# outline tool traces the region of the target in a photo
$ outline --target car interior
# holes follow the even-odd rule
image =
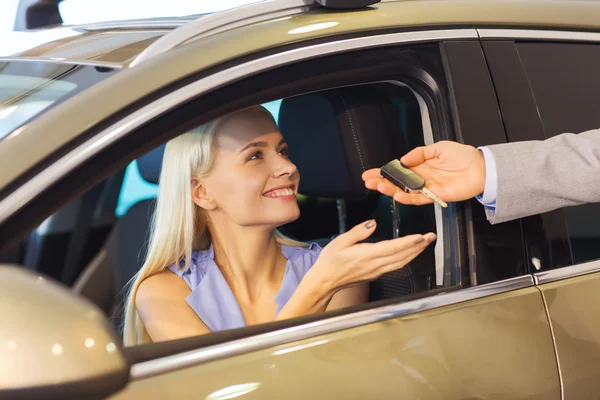
[[[337,235],[370,218],[377,219],[377,231],[367,240],[378,241],[414,233],[437,232],[434,205],[415,207],[396,204],[388,197],[367,190],[361,178],[363,170],[381,166],[394,158],[398,158],[413,148],[424,144],[421,110],[416,96],[409,87],[386,82],[324,90],[283,99],[264,105],[272,112],[289,147],[289,155],[301,173],[298,201],[301,212],[300,219],[282,227],[283,232],[296,239],[325,246]],[[74,292],[90,300],[109,316],[115,327],[120,328],[126,284],[143,264],[164,149],[163,144],[134,161],[125,169],[107,178],[48,218],[16,247],[0,253],[0,263],[18,263],[69,285]],[[435,246],[431,247],[402,269],[385,275],[370,283],[370,301],[401,297],[437,288]]]

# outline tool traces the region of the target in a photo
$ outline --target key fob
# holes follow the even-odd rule
[[[416,174],[410,169],[403,166],[399,160],[393,160],[381,168],[381,176],[387,179],[399,187],[406,192],[417,190],[421,190],[425,185],[425,180]]]

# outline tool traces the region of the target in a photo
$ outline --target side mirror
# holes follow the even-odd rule
[[[118,337],[100,310],[87,301],[74,295],[64,286],[19,266],[0,265],[0,398],[20,399],[25,398],[48,399],[54,398],[67,399],[89,399],[102,398],[123,388],[128,383],[130,367],[123,354]]]

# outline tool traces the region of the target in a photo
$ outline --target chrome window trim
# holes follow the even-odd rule
[[[248,4],[201,17],[178,28],[154,42],[138,55],[132,63],[131,67],[153,56],[164,53],[191,40],[196,40],[223,31],[272,19],[286,17],[306,12],[315,4],[314,0],[272,0]]]
[[[593,273],[597,273],[600,272],[600,259],[588,262],[560,268],[552,270],[535,273],[534,278],[536,285],[540,285],[553,282],[576,277]]]
[[[2,56],[0,58],[0,62],[43,62],[57,64],[62,64],[79,65],[90,66],[103,67],[115,69],[122,69],[126,67],[123,64],[114,62],[106,62],[93,60],[57,59],[40,57],[36,57]]]
[[[132,365],[130,373],[130,380],[142,379],[211,361],[309,338],[342,330],[358,327],[364,325],[441,307],[478,299],[489,296],[534,286],[533,278],[529,275],[508,279],[507,280],[436,295],[403,303],[395,304],[329,318],[297,326],[245,338],[161,358]]]
[[[10,216],[69,172],[76,168],[99,152],[146,122],[192,98],[248,76],[303,60],[355,50],[393,45],[457,39],[477,39],[477,32],[473,29],[458,29],[456,30],[446,30],[415,32],[407,32],[370,36],[319,44],[287,51],[240,64],[191,83],[160,98],[123,118],[80,145],[44,170],[26,182],[0,202],[0,224]],[[19,134],[26,126],[19,128],[8,136]]]
[[[565,31],[547,30],[510,29],[476,29],[481,39],[520,39],[543,40],[568,41],[600,42],[600,33],[590,32]]]

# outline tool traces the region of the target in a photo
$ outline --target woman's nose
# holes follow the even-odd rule
[[[297,173],[297,169],[295,165],[295,164],[288,160],[284,160],[275,168],[274,173],[274,177],[279,177],[287,175],[291,177],[292,177]]]

